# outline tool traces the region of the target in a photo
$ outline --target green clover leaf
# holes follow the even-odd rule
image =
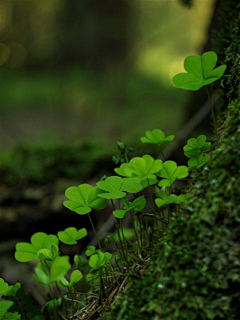
[[[66,287],[71,287],[78,282],[83,278],[83,276],[82,272],[78,270],[74,270],[71,274],[70,278],[70,282],[64,277],[62,277],[59,281],[58,279],[58,283],[59,287],[63,288]]]
[[[166,137],[163,131],[159,129],[155,129],[151,131],[146,131],[145,133],[146,137],[141,137],[140,139],[142,143],[149,143],[158,145],[159,147],[162,146],[162,147],[167,145],[166,144],[172,141],[175,137],[174,135],[170,135]]]
[[[184,203],[185,201],[185,195],[179,195],[179,196],[172,194],[170,195],[166,193],[166,187],[162,187],[161,189],[155,188],[156,195],[157,197],[155,200],[156,205],[160,208],[161,207],[168,204],[175,204]]]
[[[8,287],[7,293],[3,294],[7,297],[8,295],[8,297],[11,296],[15,296],[17,292],[21,287],[21,283],[19,282],[18,282],[14,285],[12,285]]]
[[[64,231],[60,231],[57,233],[59,240],[65,244],[70,245],[77,244],[77,241],[81,239],[86,236],[87,236],[87,230],[84,228],[78,230],[74,227],[68,227],[70,228],[66,228]]]
[[[21,318],[21,314],[20,314],[17,312],[12,312],[14,313],[10,312],[7,312],[2,319],[2,316],[0,319],[3,320],[16,320]]]
[[[199,156],[191,158],[188,162],[189,170],[190,171],[196,169],[198,169],[202,166],[209,161],[210,158],[209,155],[200,154]]]
[[[63,205],[72,211],[76,211],[75,212],[82,215],[86,214],[90,212],[94,209],[100,210],[106,207],[107,203],[107,199],[99,198],[97,194],[102,193],[102,190],[97,187],[92,187],[91,185],[87,184],[82,184],[77,187],[70,187],[66,190],[65,194],[67,198],[71,200],[64,201]]]
[[[199,156],[199,154],[207,152],[210,150],[210,146],[211,144],[210,142],[206,142],[206,137],[205,135],[201,135],[196,138],[194,138],[188,139],[187,144],[188,145],[185,145],[183,149],[184,151],[184,155],[189,158],[195,157]]]
[[[51,283],[48,272],[47,272],[46,268],[43,264],[42,261],[40,262],[38,262],[35,268],[35,275],[34,273],[33,277],[39,284],[48,286],[52,284]]]
[[[42,249],[47,249],[48,245],[52,243],[58,246],[59,242],[57,237],[54,235],[46,235],[48,234],[42,232],[38,232],[33,235],[30,240],[31,243],[24,242],[20,242],[16,244],[16,246],[15,259],[20,262],[27,262],[36,259],[38,254],[38,251]]]
[[[181,88],[193,91],[196,91],[205,86],[214,82],[222,77],[226,69],[226,65],[222,65],[214,69],[218,58],[216,53],[212,51],[209,51],[202,54],[202,56],[195,55],[187,57],[184,62],[184,68],[188,73],[180,73],[174,76],[172,80],[173,84],[178,88]]]
[[[68,256],[64,256],[62,257],[58,256],[52,263],[50,269],[50,277],[51,283],[55,283],[54,282],[59,280],[66,275],[67,272],[71,269],[71,265],[68,260],[69,258]]]
[[[142,181],[140,182],[144,182],[144,180],[152,180],[151,183],[153,184],[157,183],[156,174],[162,167],[162,161],[158,159],[154,161],[154,158],[149,155],[145,155],[142,157],[136,157],[131,159],[129,163],[123,163],[120,167],[115,169],[115,172],[120,175],[126,177],[137,177]]]
[[[185,166],[177,166],[176,162],[169,160],[170,161],[165,161],[163,164],[163,166],[159,173],[157,173],[158,177],[165,178],[159,182],[158,185],[159,186],[164,187],[162,186],[166,186],[170,187],[175,180],[184,178],[188,176],[188,168]]]
[[[8,290],[9,286],[8,283],[6,283],[1,277],[0,279],[0,299],[1,297],[1,296],[6,294]]]
[[[3,317],[7,312],[10,307],[13,306],[14,303],[11,301],[0,301],[0,319],[3,318]]]
[[[89,260],[89,266],[94,269],[98,269],[107,265],[112,256],[112,254],[108,252],[103,253],[101,251],[96,254],[91,255],[90,259]]]
[[[113,215],[117,218],[123,219],[127,212],[133,210],[136,212],[140,212],[145,207],[146,203],[146,198],[143,196],[139,196],[141,197],[136,198],[132,203],[127,201],[128,200],[123,198],[122,200],[124,203],[125,204],[124,209],[121,209],[113,211]]]
[[[101,193],[97,196],[107,199],[120,199],[126,196],[126,192],[136,193],[142,190],[142,186],[140,183],[140,179],[138,178],[132,178],[124,179],[120,177],[116,176],[110,176],[112,177],[108,177],[105,181],[101,181],[97,183],[97,186],[101,189],[107,192],[108,193]]]
[[[41,260],[53,261],[59,254],[59,249],[57,245],[53,243],[47,245],[47,248],[45,248],[38,250],[37,254],[37,258]]]
[[[85,252],[87,256],[90,256],[95,253],[100,252],[100,249],[95,250],[97,249],[93,246],[87,246],[87,248],[86,252]]]

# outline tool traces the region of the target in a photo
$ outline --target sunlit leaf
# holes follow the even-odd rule
[[[217,62],[217,58],[218,58],[216,53],[212,51],[209,51],[204,53],[200,56],[195,55],[187,57],[184,62],[184,67],[187,72],[178,74],[173,77],[172,82],[176,87],[194,91],[198,90],[202,87],[212,83],[222,77],[226,69],[226,65],[222,65],[214,69]]]
[[[159,129],[155,129],[151,131],[149,130],[145,132],[146,137],[141,137],[140,139],[142,143],[148,143],[155,144],[162,147],[164,146],[173,140],[175,136],[174,135],[170,135],[166,137],[163,131]]]
[[[102,190],[97,187],[92,187],[91,185],[87,184],[82,184],[77,187],[70,187],[66,190],[65,194],[67,198],[71,200],[64,201],[64,206],[73,211],[74,211],[79,214],[83,215],[89,213],[93,209],[101,210],[101,209],[105,208],[107,204],[107,200],[99,197],[98,196],[99,193],[102,193]]]
[[[86,236],[87,236],[87,230],[84,228],[78,230],[74,227],[71,227],[67,228],[63,231],[59,231],[58,234],[57,234],[60,240],[61,241],[65,244],[71,245],[76,244],[77,244],[77,241],[81,239]]]
[[[176,162],[169,160],[170,161],[165,161],[163,164],[163,166],[159,173],[157,173],[158,177],[165,178],[159,182],[158,186],[166,186],[170,187],[176,179],[182,179],[188,176],[188,168],[185,166],[177,166]]]

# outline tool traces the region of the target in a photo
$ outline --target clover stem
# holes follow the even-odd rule
[[[126,265],[129,267],[127,258],[125,254],[124,246],[121,238],[120,231],[120,225],[118,219],[116,218],[117,231],[119,239],[120,246],[121,248],[122,256],[124,259],[122,260],[125,260]]]
[[[164,161],[166,161],[166,159],[162,150],[162,148],[160,148],[160,152],[162,156]]]
[[[214,127],[214,132],[217,137],[217,130],[216,121],[215,117],[212,103],[208,88],[207,87],[206,85],[205,87],[207,94],[209,102],[211,109],[212,116]]]
[[[62,293],[56,281],[55,283],[60,296],[62,299],[62,303],[65,310],[65,314],[67,318],[67,309],[66,302]]]
[[[141,221],[139,215],[137,215],[138,221],[139,221],[140,229],[140,237],[141,249],[143,247],[143,243],[142,230],[142,226]]]
[[[57,313],[57,309],[55,301],[53,294],[53,292],[50,284],[49,286],[50,294],[52,298],[54,309],[54,315],[56,320],[58,319]]]
[[[120,219],[120,226],[122,234],[124,244],[125,248],[126,255],[128,252],[128,248],[126,239],[124,235],[122,223],[122,219]],[[127,258],[127,264],[129,268],[128,262],[128,260]]]
[[[133,226],[134,231],[138,245],[138,247],[140,247],[140,243],[137,231],[135,227],[134,220],[134,218],[132,212],[130,212],[131,221]]]
[[[25,314],[25,313],[19,300],[17,296],[13,297],[15,298],[20,308],[22,316],[23,316],[23,320],[25,320],[26,319]]]
[[[92,228],[98,243],[100,249],[102,252],[102,249],[100,241],[97,234],[94,226],[90,215],[88,212],[88,215]]]
[[[153,212],[156,222],[157,230],[159,238],[160,238],[160,233],[159,226],[158,226],[156,213],[153,201],[153,199],[150,186],[149,181],[149,179],[147,179],[148,183],[148,187],[150,198],[152,208]]]

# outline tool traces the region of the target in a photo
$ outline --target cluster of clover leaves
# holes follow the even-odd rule
[[[66,319],[74,315],[80,307],[87,305],[92,292],[98,292],[99,304],[103,307],[107,304],[108,288],[113,287],[120,277],[125,277],[134,266],[142,264],[152,246],[154,241],[159,241],[168,223],[173,215],[177,214],[179,206],[187,202],[188,193],[174,194],[173,184],[177,180],[186,179],[191,170],[198,170],[209,160],[210,142],[206,142],[206,135],[201,135],[196,138],[189,139],[184,147],[184,155],[189,158],[187,166],[178,166],[176,162],[170,160],[164,161],[154,158],[147,154],[140,157],[134,157],[128,161],[131,151],[126,152],[126,144],[118,143],[122,155],[115,159],[121,165],[114,170],[117,175],[102,178],[95,186],[88,184],[82,184],[68,188],[65,193],[68,200],[64,201],[64,206],[80,215],[88,215],[94,233],[99,247],[88,246],[85,253],[87,258],[82,257],[78,252],[74,257],[74,266],[69,261],[69,256],[61,256],[59,249],[59,242],[69,245],[76,246],[79,240],[87,236],[87,231],[84,227],[78,230],[74,227],[67,228],[56,235],[37,232],[31,237],[30,242],[19,242],[16,246],[15,259],[20,262],[27,262],[38,259],[33,276],[39,285],[48,286],[51,299],[44,306],[54,319],[59,319],[60,309],[64,310]],[[217,60],[217,55],[213,52],[206,52],[201,56],[191,56],[186,58],[184,65],[187,73],[178,74],[173,79],[173,83],[179,87],[191,90],[196,90],[220,78],[225,70],[225,65],[213,70]],[[90,215],[104,209],[108,204],[112,206],[112,210],[116,223],[116,233],[106,235],[105,244],[111,242],[116,248],[111,252],[105,251],[96,231]],[[146,131],[145,136],[141,138],[141,143],[156,144],[162,154],[165,146],[173,141],[174,135],[167,136],[159,129]],[[18,319],[22,316],[17,312],[8,312],[14,302],[5,300],[0,302],[0,319]],[[10,286],[0,278],[0,297],[15,296],[20,287],[20,283]],[[123,228],[123,220],[129,216],[132,223],[132,229]],[[59,293],[59,298],[54,297],[53,284],[57,289]],[[26,319],[23,310],[21,310],[23,319]],[[146,198],[148,193],[150,201]]]

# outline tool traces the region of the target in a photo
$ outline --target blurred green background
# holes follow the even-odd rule
[[[175,74],[182,71],[182,62],[187,55],[199,53],[204,45],[207,27],[211,19],[213,4],[212,0],[194,0],[191,8],[186,7],[178,0],[120,0],[70,0],[34,0],[28,1],[0,0],[0,151],[4,151],[20,143],[37,143],[44,144],[64,142],[82,141],[88,139],[102,139],[110,144],[120,140],[127,141],[140,138],[146,130],[160,128],[167,134],[176,134],[185,121],[184,107],[188,98],[188,92],[174,88],[170,80]]]

